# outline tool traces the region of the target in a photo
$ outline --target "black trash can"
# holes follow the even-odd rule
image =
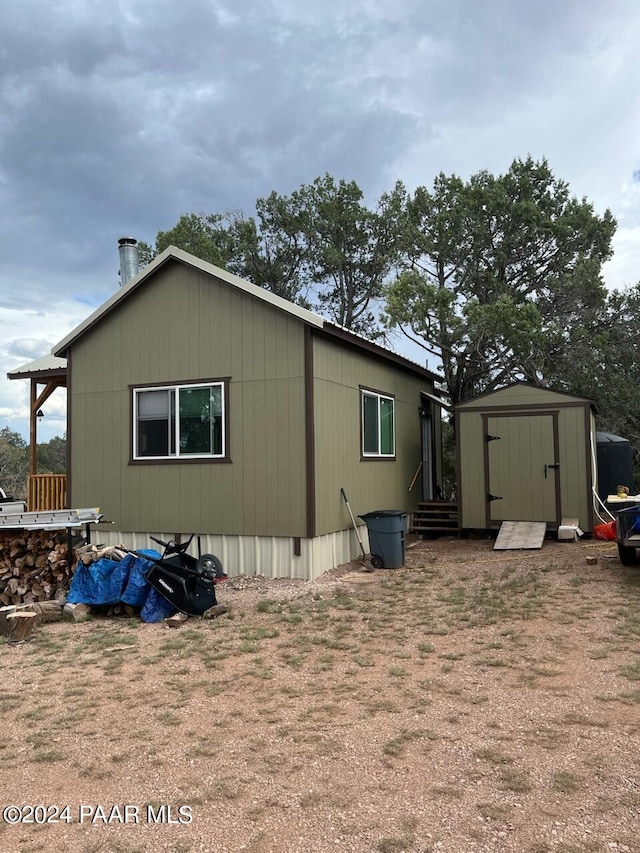
[[[407,513],[403,511],[391,510],[380,510],[367,513],[359,516],[367,524],[372,565],[376,568],[398,568],[403,566],[405,562],[405,534]]]

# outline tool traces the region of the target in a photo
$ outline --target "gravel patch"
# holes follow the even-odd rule
[[[400,851],[571,853],[640,851],[640,570],[622,568],[610,543],[548,543],[538,552],[493,552],[491,539],[412,541],[404,569],[369,573],[357,562],[336,568],[314,582],[235,576],[218,588],[218,599],[230,610],[213,621],[190,619],[179,629],[116,618],[41,626],[30,643],[0,647],[1,805],[19,807],[20,824],[10,826],[11,811],[0,824],[0,849],[9,853],[44,851],[255,851],[259,852]],[[58,808],[57,815],[24,809],[28,804]]]

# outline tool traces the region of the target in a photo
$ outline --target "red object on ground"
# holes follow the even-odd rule
[[[594,526],[594,537],[601,540],[616,541],[616,521]]]

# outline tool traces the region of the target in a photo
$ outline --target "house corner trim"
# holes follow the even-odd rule
[[[305,325],[304,330],[304,396],[305,418],[305,465],[306,495],[306,538],[311,539],[315,538],[316,532],[316,509],[315,500],[316,496],[315,479],[315,427],[314,394],[313,335],[311,326]]]

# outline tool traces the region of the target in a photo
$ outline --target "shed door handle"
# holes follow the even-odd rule
[[[557,463],[545,464],[544,468],[544,472],[545,480],[547,477],[547,472],[552,469],[554,470],[558,470],[559,468],[559,463],[555,462]]]

